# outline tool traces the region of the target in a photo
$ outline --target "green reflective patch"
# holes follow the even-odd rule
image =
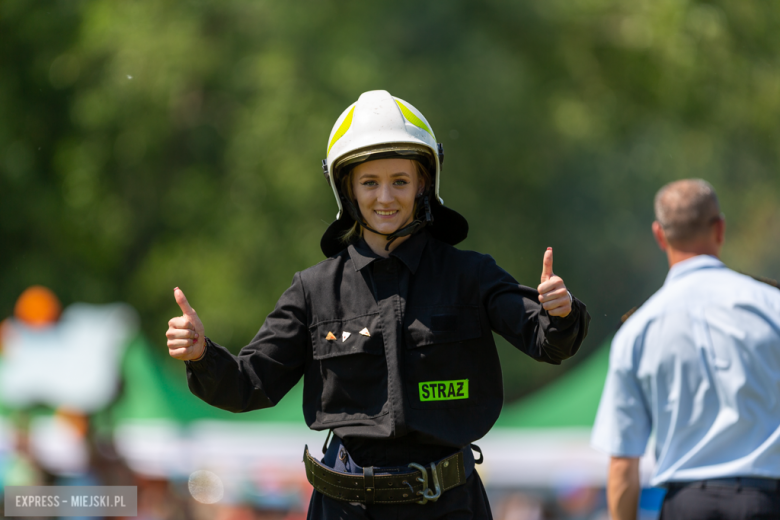
[[[440,381],[421,382],[419,385],[420,401],[437,401],[461,399],[465,399],[469,398],[468,379],[462,380]]]
[[[351,125],[355,108],[354,106],[353,106],[336,132],[333,137],[329,145],[327,150],[327,154],[329,154],[332,147],[343,135],[347,132]]]
[[[396,102],[401,110],[405,118],[414,125],[424,130],[430,134],[435,140],[435,136],[432,131],[427,125],[424,121],[419,118],[410,110],[399,101],[397,99]]]

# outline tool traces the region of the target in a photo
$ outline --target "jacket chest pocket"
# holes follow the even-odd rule
[[[405,384],[408,400],[413,408],[424,409],[452,408],[475,405],[484,389],[485,381],[495,375],[484,370],[483,361],[480,357],[482,349],[480,340],[483,335],[478,306],[436,306],[408,308],[404,322],[406,339],[405,366],[407,376]],[[500,382],[500,371],[497,378]]]
[[[313,349],[313,360],[319,364],[319,372],[322,387],[321,398],[321,409],[324,415],[320,420],[324,422],[336,422],[375,417],[382,414],[387,400],[387,367],[382,336],[381,323],[378,314],[369,314],[348,319],[323,321],[310,326]]]
[[[438,306],[407,309],[405,320],[407,339],[407,346],[412,349],[429,345],[458,342],[481,337],[481,328],[479,318],[479,308],[475,306]]]

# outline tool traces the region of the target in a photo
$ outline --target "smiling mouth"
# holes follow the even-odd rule
[[[374,210],[376,211],[374,212],[381,216],[389,216],[393,215],[398,212],[397,210],[389,211]]]

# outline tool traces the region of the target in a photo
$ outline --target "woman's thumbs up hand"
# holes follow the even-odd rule
[[[548,247],[543,258],[543,267],[541,277],[541,282],[537,289],[539,293],[539,301],[550,316],[564,317],[572,311],[572,299],[563,281],[560,277],[553,274],[553,251],[551,247]]]
[[[171,357],[185,361],[198,359],[203,356],[205,349],[205,338],[203,325],[195,310],[190,305],[184,293],[177,286],[174,290],[174,297],[182,312],[182,316],[172,318],[168,323],[169,327],[166,333],[168,350]]]

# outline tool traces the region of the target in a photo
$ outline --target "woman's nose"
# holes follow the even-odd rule
[[[381,203],[388,203],[393,201],[393,197],[390,185],[380,185],[379,192],[377,197],[377,201]]]

